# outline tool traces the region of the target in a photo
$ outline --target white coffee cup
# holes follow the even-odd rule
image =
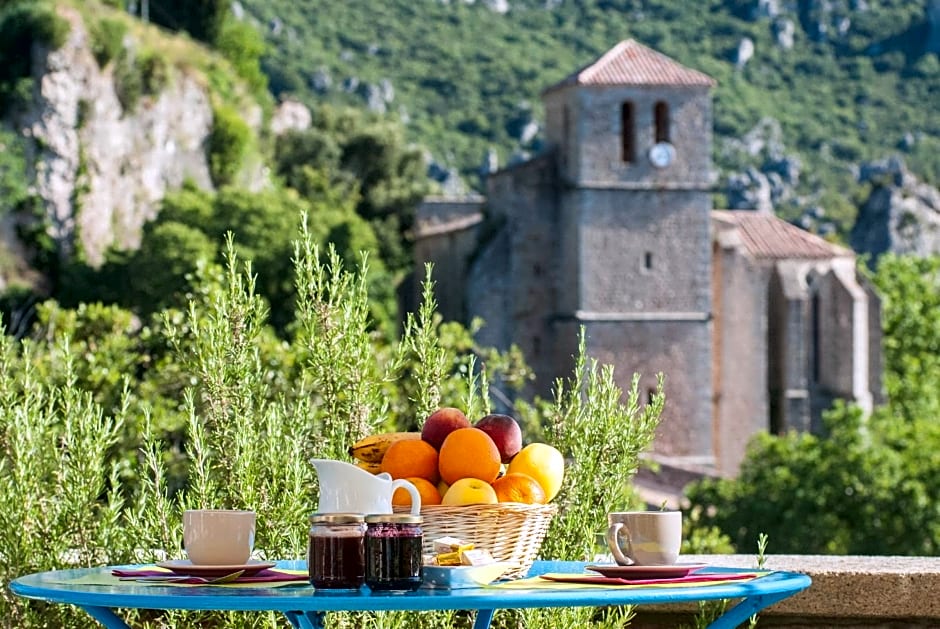
[[[184,547],[191,562],[195,565],[242,565],[247,562],[252,551],[255,537],[256,515],[254,511],[201,509],[185,511],[183,515],[183,529]]]
[[[677,562],[680,550],[682,537],[682,515],[680,511],[636,511],[628,512],[608,513],[607,544],[616,562],[621,565],[671,565]]]

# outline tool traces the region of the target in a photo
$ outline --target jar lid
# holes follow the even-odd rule
[[[423,517],[419,515],[409,514],[373,514],[365,516],[365,523],[382,523],[405,524],[421,524],[423,521]]]
[[[309,517],[310,524],[352,524],[364,522],[366,516],[356,513],[315,513]]]

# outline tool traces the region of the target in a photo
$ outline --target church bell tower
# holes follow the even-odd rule
[[[665,373],[666,406],[653,449],[659,454],[708,465],[713,451],[712,315],[711,230],[712,79],[634,41],[626,39],[590,65],[544,91],[548,142],[555,155],[560,193],[558,208],[558,267],[554,327],[556,360],[575,355],[579,327],[585,327],[588,355],[613,366],[620,386],[627,391],[634,373],[641,373],[641,402],[646,402],[656,387],[657,373]]]

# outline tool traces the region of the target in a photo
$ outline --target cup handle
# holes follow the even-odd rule
[[[399,479],[392,482],[392,495],[397,488],[405,489],[409,494],[411,498],[411,514],[416,515],[420,514],[421,506],[421,497],[416,487],[409,481],[403,479]]]
[[[631,559],[625,556],[620,549],[618,538],[619,532],[625,525],[621,522],[615,522],[608,527],[607,536],[607,543],[610,550],[617,563],[622,566],[631,565],[634,563]]]

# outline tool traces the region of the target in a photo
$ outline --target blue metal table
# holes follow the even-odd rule
[[[262,587],[256,588],[180,587],[126,583],[116,586],[87,585],[62,582],[95,574],[110,574],[112,566],[38,573],[17,578],[10,585],[11,592],[23,597],[79,606],[108,629],[129,629],[127,624],[112,610],[119,608],[240,611],[279,611],[298,629],[321,629],[326,611],[398,611],[477,610],[473,629],[487,629],[496,609],[677,603],[721,599],[743,599],[708,626],[712,629],[733,629],[757,612],[808,587],[812,579],[801,573],[775,572],[755,580],[703,586],[550,590],[542,589],[475,588],[449,591],[423,588],[409,593],[374,593],[365,588],[357,592],[334,593],[315,591],[309,586]],[[528,576],[558,572],[581,573],[587,564],[580,562],[540,561],[533,565]],[[278,568],[305,569],[304,561],[280,561]]]

